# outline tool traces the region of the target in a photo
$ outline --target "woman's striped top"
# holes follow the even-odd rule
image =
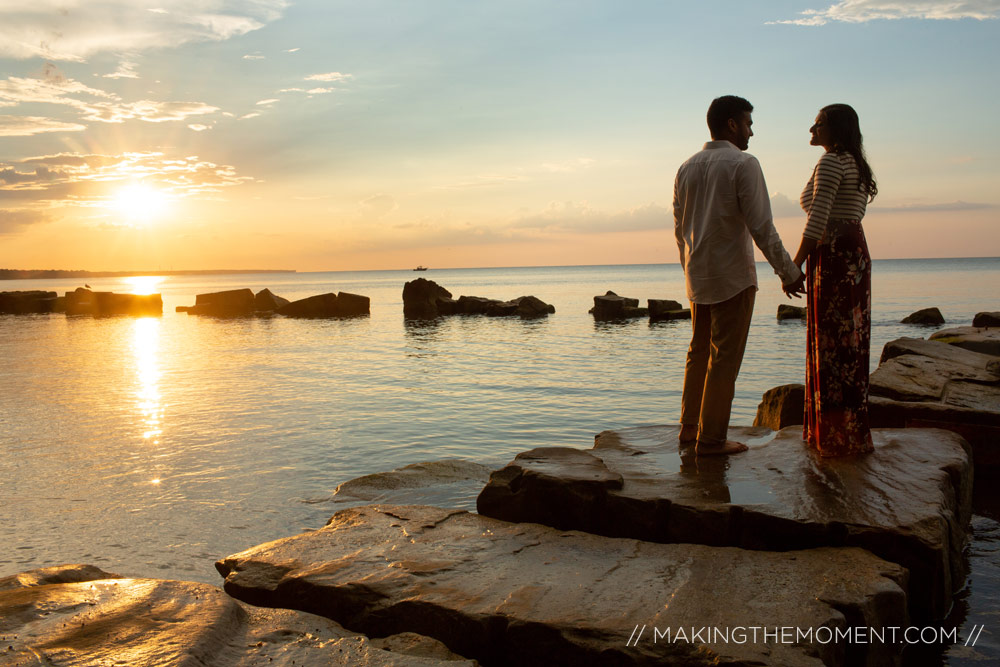
[[[803,236],[820,241],[823,237],[828,220],[833,219],[861,220],[865,214],[868,198],[867,194],[859,189],[860,175],[854,159],[848,152],[825,152],[817,164],[800,198],[800,204],[808,217]]]

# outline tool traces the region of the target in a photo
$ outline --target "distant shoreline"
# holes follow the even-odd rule
[[[156,276],[201,275],[276,273],[296,273],[295,270],[254,269],[242,270],[199,270],[135,271],[102,271],[66,270],[32,270],[0,269],[0,280],[60,279],[65,278],[96,278],[119,277]]]

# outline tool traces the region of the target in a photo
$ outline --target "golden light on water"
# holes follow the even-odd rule
[[[161,423],[162,417],[162,407],[159,383],[161,374],[159,356],[161,318],[149,317],[136,319],[133,324],[133,336],[132,345],[137,376],[137,397],[143,430],[143,440],[159,445],[159,437],[162,433]]]
[[[155,293],[160,285],[164,280],[164,276],[135,276],[123,278],[130,287],[130,293],[137,295],[146,295]]]

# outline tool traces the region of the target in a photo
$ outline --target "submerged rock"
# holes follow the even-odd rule
[[[594,307],[589,311],[596,320],[619,320],[647,316],[649,312],[647,308],[638,308],[638,299],[619,296],[611,290],[604,295],[594,297]]]
[[[86,288],[79,288],[72,292],[67,292],[61,303],[61,307],[67,315],[82,315],[101,316],[124,315],[139,316],[162,315],[162,297],[158,294],[141,295],[129,294],[121,294],[110,292],[95,292]]]
[[[265,288],[259,292],[254,297],[254,310],[257,312],[272,312],[290,303],[288,299],[273,294],[269,289]]]
[[[333,500],[350,502],[355,500],[398,503],[411,502],[415,491],[426,491],[438,498],[463,494],[469,496],[472,501],[489,478],[492,468],[478,463],[461,459],[444,459],[407,465],[388,472],[374,473],[350,480],[339,485],[334,492]],[[462,487],[449,489],[444,487]]]
[[[770,389],[763,394],[762,401],[758,407],[753,426],[762,426],[777,431],[790,425],[803,424],[804,418],[804,399],[805,387],[801,384],[787,384]]]
[[[452,654],[432,640],[408,637],[383,639],[393,652],[380,648],[364,636],[348,631],[329,619],[289,609],[259,609],[234,600],[217,587],[193,582],[122,578],[88,566],[72,565],[25,573],[0,581],[0,633],[4,636],[0,663],[7,665],[85,666],[120,665],[135,667],[170,665],[208,665],[226,667],[313,665],[438,667],[476,664]],[[434,652],[447,658],[420,657]]]
[[[779,304],[777,311],[777,320],[805,319],[807,316],[807,309],[804,307],[793,306],[788,304]]]
[[[177,311],[197,315],[204,315],[222,317],[235,317],[252,315],[255,311],[255,298],[251,289],[246,289],[229,290],[220,292],[200,294],[196,295],[196,302],[194,307],[178,307]]]
[[[899,645],[871,643],[845,646],[806,638],[794,644],[730,637],[730,630],[750,626],[843,629],[849,625],[883,627],[905,624],[905,570],[861,549],[834,548],[778,553],[689,545],[669,545],[561,531],[535,524],[513,524],[465,512],[422,506],[367,506],[340,511],[322,529],[264,544],[223,559],[216,564],[229,594],[252,604],[295,608],[330,617],[348,628],[374,636],[411,631],[434,637],[456,652],[490,664],[519,665],[881,665],[898,663]],[[654,640],[654,631],[686,634],[684,640]],[[693,636],[694,629],[708,627],[727,633]]]
[[[678,426],[653,426],[600,433],[593,449],[541,448],[523,453],[493,475],[477,501],[478,513],[509,521],[532,522],[604,535],[667,543],[680,542],[779,551],[827,546],[858,546],[909,569],[915,585],[909,588],[910,612],[916,620],[942,619],[950,608],[953,594],[963,584],[962,553],[971,512],[972,466],[965,441],[950,431],[924,429],[874,430],[875,452],[861,457],[822,460],[802,439],[801,427],[790,427],[774,435],[767,429],[730,428],[730,438],[752,444],[749,452],[737,456],[696,458],[687,448],[678,453]]]
[[[1000,311],[994,311],[992,312],[981,312],[976,314],[973,320],[973,327],[1000,327]]]
[[[451,300],[452,296],[451,292],[432,281],[421,277],[404,284],[402,296],[404,312],[404,316],[414,318],[434,318],[443,313],[439,313],[439,301],[444,300]]]
[[[370,315],[370,301],[368,297],[342,292],[338,294],[330,293],[312,296],[286,304],[278,309],[277,313],[286,317],[309,318],[351,317]]]
[[[418,319],[428,319],[443,315],[483,315],[493,317],[518,316],[524,319],[540,317],[556,312],[554,307],[533,296],[523,296],[507,301],[476,296],[461,296],[456,300],[452,298],[452,293],[433,282],[422,278],[405,283],[403,291],[404,317]]]
[[[14,291],[0,292],[0,314],[32,314],[49,313],[55,310],[57,298],[57,292],[33,290],[31,291]]]
[[[685,308],[678,302],[666,299],[648,299],[648,311],[650,320],[653,321],[683,319],[691,319],[691,310]]]
[[[923,309],[915,312],[901,320],[901,323],[910,324],[937,326],[945,323],[945,319],[937,307]]]

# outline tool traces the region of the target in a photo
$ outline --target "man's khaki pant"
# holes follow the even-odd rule
[[[692,304],[692,340],[687,354],[681,408],[681,425],[698,425],[698,441],[708,444],[723,444],[726,440],[736,381],[744,355],[757,289],[752,286],[724,302],[713,304]]]

